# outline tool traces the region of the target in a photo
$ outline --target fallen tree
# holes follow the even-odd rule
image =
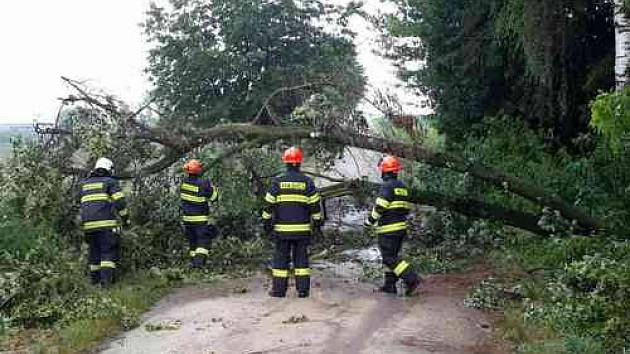
[[[150,125],[136,119],[141,110],[131,111],[124,109],[109,96],[99,96],[89,93],[77,82],[64,78],[69,85],[76,89],[78,96],[72,96],[63,101],[72,103],[83,102],[113,116],[124,126],[125,139],[133,139],[155,144],[160,151],[161,157],[138,169],[120,172],[123,177],[142,176],[155,173],[167,168],[177,161],[185,154],[213,143],[226,143],[235,144],[228,153],[236,153],[241,149],[240,144],[251,146],[252,140],[261,145],[281,140],[292,140],[309,139],[322,142],[366,149],[394,155],[440,168],[444,168],[467,174],[507,192],[513,193],[540,205],[557,211],[579,229],[592,232],[602,228],[602,223],[584,210],[564,200],[554,193],[549,192],[488,166],[469,161],[457,155],[434,151],[422,145],[394,141],[370,135],[366,132],[350,128],[342,122],[319,129],[305,126],[289,126],[245,124],[223,124],[204,129],[187,126],[170,129]],[[496,205],[490,206],[479,201],[438,197],[434,194],[424,194],[418,198],[458,211],[466,211],[467,215],[475,214],[479,217],[496,217],[510,223],[535,229],[532,225],[533,217],[529,214],[512,211]],[[80,173],[78,169],[65,166],[64,171],[71,173]]]
[[[205,145],[217,140],[227,138],[248,140],[271,141],[283,139],[314,139],[322,141],[350,146],[396,155],[403,158],[426,163],[432,166],[449,169],[468,174],[502,189],[513,193],[539,204],[560,212],[562,216],[583,228],[589,230],[597,230],[601,228],[601,223],[596,219],[580,208],[563,200],[554,194],[550,194],[537,187],[487,166],[476,163],[471,163],[458,156],[434,151],[422,146],[403,143],[341,129],[332,130],[323,132],[315,132],[310,128],[293,127],[261,126],[245,124],[218,126],[198,132],[195,139],[181,143],[189,150]]]

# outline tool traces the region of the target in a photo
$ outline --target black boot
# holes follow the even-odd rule
[[[410,270],[411,271],[407,272],[404,276],[404,281],[406,286],[405,295],[406,296],[412,296],[416,295],[416,292],[421,283],[421,279],[415,272]]]
[[[274,277],[272,279],[272,290],[268,293],[272,297],[285,297],[286,295],[288,284],[288,278]]]
[[[205,262],[205,256],[201,255],[197,255],[192,258],[191,265],[192,268],[200,268],[204,266]]]
[[[298,297],[300,298],[304,298],[309,297],[310,293],[310,277],[308,276],[298,276],[300,277],[296,277],[296,286],[298,293]]]
[[[112,284],[113,280],[113,268],[102,268],[100,272],[100,283],[103,288],[109,287]]]
[[[112,271],[112,284],[115,284],[120,280],[121,276],[121,271],[118,269],[120,268],[114,268]]]
[[[94,271],[90,271],[90,280],[92,285],[98,285],[100,282],[100,270],[92,270]]]
[[[378,289],[381,293],[382,292],[390,294],[397,294],[396,284],[398,280],[397,276],[392,272],[385,272],[384,277],[384,285]]]

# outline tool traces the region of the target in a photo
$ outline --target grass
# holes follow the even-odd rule
[[[525,319],[525,308],[521,302],[511,301],[503,308],[501,316],[496,325],[502,338],[513,344],[515,353],[524,354],[573,354],[574,352],[566,351],[565,340],[547,324],[530,322]],[[535,279],[525,279],[528,275],[523,264],[516,262],[506,262],[506,258],[512,259],[513,254],[502,254],[494,252],[491,259],[495,265],[497,279],[508,283],[518,283],[523,284],[523,295],[534,300],[540,297],[539,293],[544,285]],[[601,353],[593,350],[592,354]]]
[[[148,310],[169,292],[172,287],[166,279],[149,276],[148,272],[141,272],[129,276],[110,289],[104,290],[104,295],[121,304],[128,310],[128,314],[121,314],[113,312],[111,317],[91,319],[82,319],[70,322],[48,329],[23,329],[7,334],[0,343],[0,350],[11,352],[49,353],[68,354],[83,353],[94,349],[107,338],[115,335],[138,324],[140,315]]]
[[[525,321],[524,320],[522,308],[518,306],[511,305],[504,309],[503,315],[498,325],[502,332],[503,338],[522,347],[527,343],[543,343],[556,341],[558,337],[553,331],[544,326],[534,325]]]
[[[521,295],[529,301],[511,301],[503,310],[502,319],[497,323],[503,338],[514,344],[515,352],[521,354],[597,354],[610,352],[609,343],[602,342],[602,338],[591,337],[589,333],[576,329],[560,331],[555,324],[544,320],[527,319],[528,304],[545,302],[549,300],[545,295],[545,290],[549,285],[550,277],[572,261],[582,259],[583,255],[594,253],[603,248],[601,240],[578,237],[566,239],[548,239],[526,234],[519,234],[507,241],[504,249],[492,251],[489,258],[497,271],[497,277],[507,284],[519,285]]]

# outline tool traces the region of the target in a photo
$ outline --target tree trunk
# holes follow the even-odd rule
[[[404,158],[426,163],[435,167],[446,168],[468,174],[491,184],[498,188],[521,196],[533,202],[558,211],[563,217],[587,230],[597,230],[601,229],[601,223],[582,209],[563,200],[558,196],[497,170],[479,163],[472,163],[459,156],[450,154],[433,151],[421,145],[403,143],[353,132],[341,128],[327,132],[314,132],[310,128],[292,127],[259,126],[246,124],[233,124],[214,127],[201,132],[188,142],[182,142],[180,146],[185,146],[190,149],[207,144],[218,139],[230,139],[245,140],[258,139],[262,141],[274,141],[282,139],[314,139],[348,146],[352,146],[395,155]]]
[[[415,189],[411,189],[410,201],[415,204],[422,205],[428,205],[443,209],[447,209],[466,216],[478,219],[488,219],[502,222],[503,224],[544,236],[550,235],[550,232],[541,228],[538,224],[540,216],[511,209],[506,208],[500,205],[487,203],[482,201],[468,198],[448,196],[433,192],[422,191]],[[328,186],[321,189],[322,198],[327,199],[350,195],[355,191],[367,188],[375,190],[379,188],[380,184],[357,180],[353,180]],[[587,230],[579,229],[575,231],[579,234],[587,234]]]
[[[628,83],[628,67],[630,63],[630,20],[623,0],[615,0],[615,31],[616,53],[615,69],[616,89],[621,91]]]
[[[184,136],[172,136],[167,132],[161,129],[153,129],[143,132],[143,136],[137,136],[145,139],[157,137],[177,153],[159,160],[156,164],[143,168],[140,173],[155,173],[157,169],[169,167],[169,160],[174,164],[177,160],[179,154],[219,141],[236,141],[245,142],[255,140],[260,143],[271,142],[279,140],[312,139],[347,146],[352,146],[394,155],[411,160],[422,162],[436,167],[445,168],[468,174],[493,185],[498,188],[521,196],[535,203],[558,211],[562,216],[578,226],[586,230],[596,231],[601,229],[600,221],[592,217],[584,210],[552,193],[545,191],[522,180],[505,174],[497,169],[478,163],[470,162],[460,156],[433,151],[421,145],[404,143],[385,139],[359,133],[341,128],[325,132],[314,132],[311,128],[283,126],[266,126],[246,124],[228,124],[213,127]]]

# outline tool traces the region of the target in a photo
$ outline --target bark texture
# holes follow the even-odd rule
[[[478,219],[486,219],[498,221],[510,226],[537,234],[547,236],[551,234],[548,230],[541,228],[538,223],[541,216],[507,208],[497,204],[493,204],[470,198],[449,196],[438,193],[411,189],[411,194],[410,201],[415,204],[433,206],[440,209],[447,209],[466,216]],[[335,198],[354,194],[359,190],[363,190],[367,188],[374,190],[380,188],[380,184],[357,180],[351,180],[322,188],[321,193],[324,199]],[[574,231],[578,234],[589,235],[589,230],[579,228]]]
[[[628,84],[628,68],[630,64],[630,18],[628,17],[626,8],[623,0],[615,0],[615,37],[616,49],[615,72],[616,87],[618,91],[622,89]]]
[[[563,217],[585,229],[592,230],[597,230],[601,228],[601,223],[595,218],[589,215],[585,210],[565,201],[554,193],[550,193],[517,178],[505,174],[497,169],[478,163],[472,163],[459,156],[450,154],[433,151],[421,145],[403,143],[341,129],[324,132],[314,132],[309,128],[289,127],[261,126],[245,124],[219,126],[200,132],[190,147],[192,148],[206,144],[218,139],[232,138],[249,140],[256,139],[263,141],[273,141],[281,139],[314,139],[326,142],[367,149],[395,155],[407,159],[426,163],[436,167],[449,169],[468,174],[504,190],[523,197],[536,203],[559,211]]]

